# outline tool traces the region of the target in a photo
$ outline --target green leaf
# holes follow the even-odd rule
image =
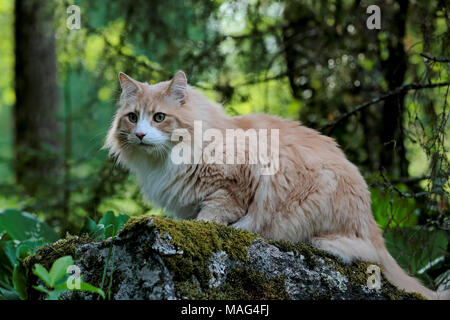
[[[14,287],[15,291],[19,294],[20,298],[25,299],[23,300],[27,299],[26,281],[25,270],[22,264],[19,264],[15,266],[13,274],[13,279]]]
[[[446,271],[438,276],[435,280],[436,285],[439,286],[439,285],[444,284],[450,279],[450,269]]]
[[[49,291],[48,294],[48,296],[46,300],[58,300],[61,293],[60,291]]]
[[[18,294],[13,290],[9,290],[6,288],[4,288],[0,287],[0,300],[20,300],[20,298]]]
[[[62,292],[67,291],[84,291],[96,293],[105,298],[105,294],[103,290],[83,281],[80,281],[80,288],[78,289],[69,289],[67,286],[67,282],[61,283],[55,287],[55,290],[58,291]]]
[[[33,286],[33,288],[41,292],[47,293],[51,292],[49,290],[42,285],[38,285],[40,286]]]
[[[80,232],[80,234],[87,234],[92,238],[96,239],[99,229],[95,221],[90,218],[86,218],[83,226]]]
[[[10,240],[10,237],[4,234],[0,240],[0,299],[10,300],[11,299],[19,299],[17,292],[15,292],[13,281],[13,274],[14,268],[18,263],[15,252],[15,246],[14,241]]]
[[[14,242],[11,240],[2,240],[4,239],[0,240],[0,270],[2,270],[2,267],[10,266],[12,268],[11,269],[16,265],[17,261],[16,250]]]
[[[112,211],[107,211],[103,217],[99,220],[98,224],[100,225],[100,224],[104,225],[104,229],[103,238],[105,239],[110,237],[114,235],[115,231],[114,229],[116,225],[117,218],[116,217]]]
[[[130,218],[131,217],[125,214],[119,214],[117,218],[117,224],[116,233],[121,230],[126,223]]]
[[[73,258],[70,256],[64,256],[54,261],[49,274],[51,287],[53,287],[62,279],[67,276],[67,268],[72,265],[73,265]]]
[[[43,292],[47,294],[46,300],[57,300],[59,299],[59,295],[65,291],[67,291],[67,288],[50,290],[41,285],[32,287],[39,291]]]
[[[36,263],[33,270],[33,274],[34,274],[40,278],[42,280],[43,280],[46,285],[51,286],[51,280],[50,275],[46,269],[40,264]]]
[[[43,239],[47,242],[53,242],[59,239],[58,234],[53,229],[33,215],[18,210],[10,209],[0,211],[0,232],[6,232],[15,240],[20,240],[20,241],[32,239]]]
[[[99,220],[98,225],[102,225],[104,226],[103,237],[105,239],[116,235],[117,233],[123,226],[128,220],[130,218],[129,216],[124,214],[120,214],[117,216],[111,211],[107,211],[103,217]]]
[[[0,299],[26,299],[27,296],[25,288],[26,277],[21,261],[27,256],[37,250],[38,247],[44,243],[39,240],[24,241],[12,240],[10,236],[5,231],[0,240],[0,288],[4,290],[0,294]]]
[[[86,291],[96,293],[105,298],[105,294],[103,290],[92,285],[88,283],[81,281],[80,287],[79,291]]]
[[[27,241],[23,241],[17,246],[15,254],[17,259],[23,260],[26,257],[31,254],[36,250],[39,245],[42,245],[42,243],[39,243]]]

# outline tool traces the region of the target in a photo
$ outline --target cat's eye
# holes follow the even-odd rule
[[[138,116],[134,113],[132,112],[128,114],[128,118],[130,122],[135,123],[138,121]]]
[[[163,113],[158,113],[154,114],[153,118],[155,122],[159,122],[158,123],[163,121],[165,118],[165,114]]]

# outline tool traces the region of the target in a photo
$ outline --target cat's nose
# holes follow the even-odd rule
[[[144,133],[136,132],[135,134],[141,141],[145,136],[147,134]]]

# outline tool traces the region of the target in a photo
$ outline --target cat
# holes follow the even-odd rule
[[[333,139],[293,121],[266,114],[253,114],[231,117],[226,115],[220,105],[212,102],[197,90],[189,85],[184,71],[178,71],[171,80],[151,85],[137,81],[123,73],[119,73],[119,80],[122,91],[118,108],[106,138],[105,147],[116,161],[135,174],[144,197],[154,205],[163,208],[175,218],[213,221],[261,234],[265,238],[307,242],[338,257],[346,263],[356,260],[378,263],[383,266],[386,277],[399,288],[411,292],[418,292],[428,299],[449,298],[449,291],[437,293],[421,285],[418,280],[406,274],[387,251],[379,228],[371,213],[371,201],[368,187],[357,167],[348,160]],[[195,135],[194,121],[201,121],[204,130],[211,129],[221,132],[231,129],[274,129],[279,131],[279,168],[271,174],[261,174],[261,164],[251,164],[247,161],[239,164],[203,163],[173,163],[170,153],[180,141],[171,135],[182,127],[188,134],[181,139],[188,145],[194,143],[189,136]],[[246,143],[245,154],[249,156],[249,148]],[[196,143],[204,147],[204,141]]]

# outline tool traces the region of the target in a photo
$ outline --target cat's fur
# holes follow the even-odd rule
[[[264,114],[230,117],[224,114],[220,106],[211,102],[199,92],[187,84],[185,74],[179,71],[172,80],[152,85],[139,82],[122,73],[118,76],[122,89],[121,101],[105,143],[111,154],[121,164],[135,174],[144,196],[154,205],[162,207],[176,218],[215,221],[258,233],[267,238],[309,242],[319,248],[335,254],[345,261],[362,260],[381,264],[388,279],[400,288],[413,292],[418,292],[430,299],[441,298],[449,292],[438,294],[426,288],[402,270],[386,249],[380,230],[372,215],[370,195],[366,183],[355,165],[349,162],[334,140],[296,122]],[[170,138],[174,129],[186,128],[192,133],[194,120],[202,120],[204,129],[213,128],[220,130],[241,128],[245,130],[251,128],[279,129],[279,171],[273,175],[260,175],[257,165],[182,164],[177,166],[172,162],[169,153],[174,144]],[[166,119],[158,124],[152,117],[157,112],[166,113]],[[139,115],[138,123],[132,123],[127,116],[131,111]],[[138,129],[146,134],[142,142],[135,134]]]

